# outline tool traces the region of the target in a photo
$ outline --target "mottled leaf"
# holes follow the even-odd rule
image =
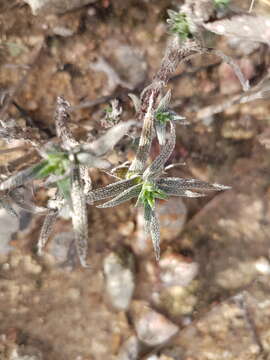
[[[68,123],[70,119],[69,113],[70,105],[63,97],[58,97],[57,100],[57,104],[56,108],[55,117],[56,132],[58,137],[62,140],[64,147],[71,148],[75,147],[76,146],[80,144],[74,139],[73,135],[68,126]]]
[[[143,127],[140,138],[139,144],[135,158],[132,162],[130,166],[129,170],[135,172],[140,173],[144,170],[146,162],[147,162],[151,147],[152,141],[152,136],[154,120],[153,111],[153,92],[150,96],[147,111],[144,117],[143,122]]]
[[[28,198],[27,194],[23,193],[23,190],[25,193],[25,190],[21,189],[13,189],[9,194],[10,198],[14,201],[15,204],[25,211],[37,214],[44,214],[48,212],[48,209],[44,207],[40,207],[36,205],[31,201]]]
[[[226,190],[231,188],[228,186],[223,185],[214,183],[215,184],[211,184],[197,179],[193,179],[177,178],[167,177],[169,178],[160,178],[157,182],[158,185],[165,185],[170,187],[174,187],[180,189],[187,189],[194,190],[192,189],[211,190],[216,190],[214,191],[221,190]]]
[[[8,214],[9,214],[17,218],[18,218],[18,214],[17,213],[12,206],[10,201],[8,197],[9,196],[5,196],[0,199],[0,208],[2,208],[6,210]]]
[[[110,171],[109,175],[115,177],[119,179],[125,179],[131,162],[127,161],[122,164],[114,168]]]
[[[156,133],[158,140],[159,143],[162,147],[165,144],[166,140],[166,123],[164,124],[160,123],[156,121],[155,123],[155,127]]]
[[[164,169],[164,166],[166,162],[169,158],[173,151],[175,146],[176,136],[175,130],[175,126],[173,122],[170,122],[170,133],[169,138],[164,146],[162,147],[160,155],[158,156],[146,170],[143,175],[143,178],[146,179],[156,174],[160,174]]]
[[[86,166],[80,165],[80,176],[84,184],[84,193],[86,194],[91,191],[92,187],[92,183],[91,178],[89,174],[88,169]]]
[[[119,195],[120,193],[133,186],[136,184],[136,179],[138,179],[138,177],[134,177],[134,178],[122,180],[106,186],[102,188],[97,189],[88,193],[87,196],[87,202],[92,202],[101,200]]]
[[[261,16],[250,14],[238,14],[232,16],[232,17],[203,24],[205,28],[210,31],[220,35],[233,36],[244,39],[244,40],[262,42],[270,45],[270,17]]]
[[[87,255],[88,243],[88,220],[86,202],[85,194],[84,194],[82,182],[80,178],[80,170],[77,166],[72,170],[71,181],[71,189],[72,211],[72,220],[75,237],[75,241],[77,252],[80,262],[83,267],[88,267],[86,260]]]
[[[118,123],[120,119],[120,117],[122,113],[122,108],[120,104],[118,99],[114,99],[110,101],[110,104],[112,104],[105,109],[105,113],[106,115],[104,120],[104,124],[106,127],[110,127]]]
[[[98,139],[94,141],[89,144],[82,145],[82,149],[86,151],[88,150],[90,151],[97,156],[101,156],[103,155],[113,148],[119,141],[128,131],[130,127],[136,123],[135,121],[129,120],[131,121],[124,122],[116,125],[110,129],[102,136]]]
[[[25,184],[25,183],[30,181],[36,178],[40,170],[41,169],[48,163],[45,159],[44,161],[43,161],[37,165],[28,168],[19,172],[18,173],[11,176],[0,184],[0,189],[1,191],[10,190]]]
[[[58,210],[54,209],[50,209],[48,214],[47,214],[43,223],[42,227],[38,241],[37,246],[37,254],[41,256],[44,248],[48,241],[50,235],[52,231],[53,226],[56,222],[58,215]]]
[[[105,208],[112,207],[116,206],[133,198],[137,197],[140,193],[142,185],[141,184],[137,184],[132,187],[127,189],[111,200],[101,205],[97,206],[99,208]]]
[[[204,197],[205,195],[206,194],[199,193],[184,189],[179,188],[174,186],[160,185],[159,188],[166,193],[166,195],[174,196],[193,197]]]
[[[136,112],[137,114],[140,111],[141,103],[140,99],[134,94],[130,93],[128,95],[132,101]]]
[[[214,54],[221,58],[221,59],[231,67],[238,79],[241,84],[243,91],[247,91],[250,89],[249,82],[245,77],[239,66],[234,60],[233,58],[229,56],[224,54],[223,52],[219,50],[213,49],[207,48],[209,49],[205,49],[205,53]]]
[[[171,99],[171,90],[169,89],[163,98],[162,97],[159,103],[156,111],[161,111],[166,110],[169,106]]]
[[[86,165],[89,167],[105,169],[110,167],[111,165],[108,161],[100,158],[95,155],[90,153],[91,152],[81,151],[83,152],[79,152],[76,156],[80,164]]]
[[[159,261],[160,257],[160,229],[159,222],[153,210],[152,209],[150,220],[150,225],[149,223],[151,237],[154,249],[156,260]]]

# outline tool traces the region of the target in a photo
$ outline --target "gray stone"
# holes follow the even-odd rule
[[[48,247],[49,253],[54,256],[55,259],[57,263],[63,263],[69,260],[69,256],[74,243],[74,233],[72,232],[62,232],[53,237],[53,239],[49,242]]]
[[[139,354],[141,345],[140,342],[136,336],[132,336],[126,340],[122,345],[117,358],[119,360],[135,360],[139,359]]]
[[[112,305],[117,309],[126,311],[129,307],[130,302],[132,297],[135,286],[134,280],[134,276],[130,262],[122,259],[118,254],[114,253],[110,253],[104,260],[103,266],[106,279],[106,292],[109,298]],[[129,252],[127,255],[127,259],[132,256]]]
[[[182,360],[218,360],[222,359],[231,360],[258,360],[269,359],[270,344],[269,337],[270,304],[269,297],[269,276],[258,277],[256,282],[245,291],[240,292],[235,296],[212,308],[211,310],[182,330],[180,334],[176,337],[171,345],[172,349],[175,345],[180,346],[183,353]]]
[[[199,268],[197,263],[190,260],[190,261],[178,254],[165,254],[162,258],[159,263],[160,269],[160,279],[163,284],[167,287],[172,286],[186,286],[197,276]]]
[[[68,11],[96,2],[96,0],[25,0],[26,4],[27,2],[31,8],[33,14],[36,15],[57,13],[62,14]]]
[[[138,337],[141,341],[150,346],[156,346],[165,343],[173,336],[178,332],[179,328],[164,316],[152,309],[150,307],[147,302],[141,301],[135,301],[132,303],[131,312],[137,334]]]
[[[0,252],[1,254],[5,254],[9,252],[12,248],[9,244],[9,242],[11,239],[12,234],[19,230],[19,221],[16,217],[9,214],[4,209],[0,209],[0,230],[1,228],[0,235]]]

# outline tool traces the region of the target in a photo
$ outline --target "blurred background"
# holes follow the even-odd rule
[[[177,144],[171,160],[187,164],[168,171],[171,176],[189,177],[232,186],[231,190],[198,199],[173,198],[159,203],[157,209],[161,223],[161,261],[156,263],[151,242],[144,234],[142,213],[130,203],[111,209],[98,209],[89,205],[89,269],[81,268],[76,258],[71,221],[64,218],[58,220],[43,257],[36,256],[36,244],[44,217],[22,212],[20,222],[0,208],[0,360],[214,360],[270,360],[270,151],[267,147],[270,137],[269,102],[266,98],[238,105],[241,87],[231,68],[214,55],[199,56],[180,66],[168,85],[172,92],[172,109],[189,119],[190,125],[177,127]],[[109,101],[117,97],[124,108],[122,120],[133,119],[135,115],[128,93],[139,95],[151,80],[162,59],[169,37],[166,25],[167,9],[175,9],[183,2],[174,0],[97,0],[43,1],[1,0],[0,5],[0,120],[33,127],[44,140],[55,137],[54,114],[56,97],[63,94],[72,106],[71,128],[77,139],[93,138],[104,131],[102,124]],[[224,37],[208,34],[207,43],[233,57],[253,87],[263,81],[268,90],[269,45],[233,37]],[[0,154],[0,174],[9,174],[37,161],[38,157],[33,147],[19,139],[10,143],[0,139],[1,150],[18,145],[18,151]],[[134,156],[134,149],[126,138],[108,158],[115,165]],[[252,13],[270,17],[270,0],[255,0]],[[93,169],[91,173],[95,189],[112,181],[106,174]],[[246,0],[234,0],[231,5],[236,11],[247,11],[251,3]],[[42,205],[47,198],[47,193],[42,191],[35,196]],[[154,142],[152,157],[159,153],[158,145]]]

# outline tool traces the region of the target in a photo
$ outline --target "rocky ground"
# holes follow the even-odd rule
[[[159,264],[155,261],[150,239],[145,238],[141,213],[129,203],[112,209],[89,208],[89,269],[81,269],[74,254],[74,242],[71,222],[67,219],[59,219],[43,257],[36,256],[35,247],[43,218],[23,212],[19,222],[0,208],[0,360],[7,360],[223,360],[270,360],[270,206],[270,152],[262,143],[267,143],[269,130],[269,103],[267,99],[229,107],[217,115],[206,115],[205,108],[222,102],[240,92],[240,85],[229,67],[213,56],[203,55],[181,66],[168,84],[172,90],[174,110],[187,117],[191,124],[178,129],[177,145],[173,155],[173,162],[185,161],[186,165],[170,170],[174,176],[186,176],[233,186],[232,190],[198,199],[175,199],[160,203],[158,209],[162,227],[162,256]],[[0,3],[0,118],[14,119],[23,126],[30,121],[40,130],[44,139],[55,136],[53,117],[56,97],[63,94],[73,105],[72,131],[80,138],[83,126],[93,137],[103,129],[100,123],[109,100],[117,96],[123,103],[125,120],[135,116],[127,93],[138,94],[148,83],[161,61],[168,37],[165,21],[167,8],[176,8],[178,2],[173,0],[113,0],[84,1],[83,7],[63,10],[46,8],[39,11],[30,0],[26,3],[14,0]],[[269,50],[267,45],[211,36],[211,45],[236,58],[251,84],[257,84],[267,73],[269,66]],[[8,166],[23,167],[20,157],[25,154],[27,163],[34,161],[33,149],[18,139],[21,151],[0,155],[0,171],[6,171]],[[132,157],[133,151],[124,145],[109,156],[113,163]],[[107,175],[93,169],[92,176],[97,187],[110,182]],[[256,1],[254,12],[270,14],[269,0]],[[245,0],[232,3],[245,11],[249,6]],[[1,140],[1,148],[14,147]],[[7,101],[7,95],[12,95],[12,103]],[[39,194],[40,200],[44,200],[46,194]]]

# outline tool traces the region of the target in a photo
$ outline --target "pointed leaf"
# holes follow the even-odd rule
[[[175,146],[176,136],[175,130],[175,126],[173,122],[170,122],[170,136],[165,145],[162,147],[160,155],[158,156],[146,170],[143,175],[143,178],[146,179],[150,177],[160,173],[163,171],[165,163],[169,158],[173,151]]]
[[[0,208],[2,208],[6,210],[8,214],[9,214],[17,218],[19,217],[17,213],[13,208],[7,196],[5,196],[0,199]]]
[[[80,170],[77,166],[72,170],[71,183],[71,189],[72,211],[72,219],[73,227],[75,235],[75,241],[77,252],[80,262],[83,267],[88,267],[86,260],[87,256],[88,242],[88,218],[87,213],[86,200],[85,195],[83,189],[83,185],[80,178]]]
[[[113,148],[119,141],[128,131],[132,125],[135,125],[135,121],[130,120],[126,122],[120,123],[111,128],[102,136],[98,139],[89,144],[83,145],[82,146],[83,150],[88,151],[86,150],[90,151],[97,156],[101,156],[103,155]]]
[[[174,196],[193,197],[204,197],[205,195],[206,194],[194,192],[189,190],[179,188],[174,186],[160,185],[159,184],[159,188],[166,193],[166,195]]]
[[[58,184],[56,183],[66,179],[68,176],[69,178],[70,173],[70,169],[69,169],[62,175],[55,175],[53,174],[48,177],[44,183],[44,186],[48,186]]]
[[[217,191],[230,189],[230,187],[228,186],[217,184],[216,183],[212,184],[196,179],[175,178],[171,178],[170,177],[166,178],[162,178],[157,181],[158,185],[164,185],[180,189],[187,189],[194,190],[192,189],[212,190]]]
[[[109,175],[115,177],[119,179],[125,179],[128,172],[129,166],[130,166],[130,162],[128,161],[123,164],[112,169]]]
[[[37,214],[44,214],[48,212],[48,209],[44,207],[40,207],[36,205],[20,192],[21,189],[13,189],[9,194],[10,197],[16,204],[18,206],[25,211]]]
[[[243,91],[247,91],[250,89],[249,82],[245,77],[241,69],[237,63],[235,62],[233,58],[229,56],[224,54],[223,52],[219,50],[213,49],[207,48],[209,49],[204,49],[206,54],[207,53],[211,54],[212,53],[218,56],[219,57],[226,63],[231,67],[238,79],[242,86],[243,90]]]
[[[229,18],[218,20],[213,22],[205,23],[204,26],[206,29],[217,34],[222,35],[229,36],[233,36],[244,39],[244,40],[262,42],[270,45],[270,26],[269,17],[261,16],[250,14],[236,14]]]
[[[162,147],[165,144],[166,140],[166,124],[162,124],[156,121],[155,124],[156,133],[158,140],[159,143]]]
[[[153,110],[153,98],[154,94],[152,92],[149,98],[148,106],[147,111],[143,119],[143,127],[140,138],[139,145],[137,150],[135,159],[132,162],[129,169],[131,171],[139,173],[142,173],[145,167],[146,162],[147,162],[151,147],[152,141],[152,137],[154,121]],[[144,91],[146,91],[147,87]]]
[[[150,204],[145,204],[144,207],[144,227],[145,235],[148,236],[146,235],[150,234],[150,223],[152,212],[152,208],[148,205]]]
[[[154,211],[151,212],[150,223],[150,232],[153,245],[156,259],[158,262],[160,258],[160,227],[159,222],[154,212]]]
[[[92,202],[97,201],[116,196],[125,190],[135,185],[139,177],[132,177],[134,178],[122,180],[108,185],[102,188],[97,189],[88,193],[87,196],[87,202]]]
[[[74,139],[73,135],[68,126],[68,123],[70,119],[69,110],[70,108],[70,104],[62,97],[58,97],[57,100],[57,104],[55,114],[55,118],[56,132],[58,137],[62,140],[64,147],[71,148],[75,147],[76,146],[80,144]]]
[[[89,167],[104,169],[108,168],[112,165],[106,160],[104,160],[99,157],[95,156],[96,155],[89,153],[91,152],[81,151],[83,152],[79,152],[76,156],[80,164],[86,165]]]
[[[101,205],[97,206],[99,208],[105,208],[112,207],[116,206],[133,198],[137,197],[140,193],[142,185],[140,184],[138,184],[124,191],[117,196],[111,200]]]
[[[46,216],[41,230],[37,245],[37,254],[41,256],[43,252],[43,250],[49,239],[49,237],[52,231],[53,226],[56,222],[58,215],[58,210],[53,209],[52,208]]]
[[[41,169],[48,163],[45,159],[44,161],[43,161],[37,165],[31,167],[21,171],[16,174],[11,176],[0,184],[0,190],[3,191],[7,190],[11,190],[24,184],[27,182],[32,180],[38,177],[38,174]]]
[[[56,182],[59,192],[60,195],[70,204],[71,204],[71,182],[69,177],[67,177],[62,179],[61,179]]]
[[[92,181],[88,171],[88,168],[86,166],[80,165],[80,175],[82,180],[84,184],[84,194],[86,194],[91,191],[92,187]]]
[[[134,94],[130,93],[128,95],[132,101],[136,112],[137,114],[140,111],[141,103],[140,99]]]
[[[171,90],[169,89],[165,95],[160,101],[156,110],[157,111],[163,111],[168,109],[171,99]]]

